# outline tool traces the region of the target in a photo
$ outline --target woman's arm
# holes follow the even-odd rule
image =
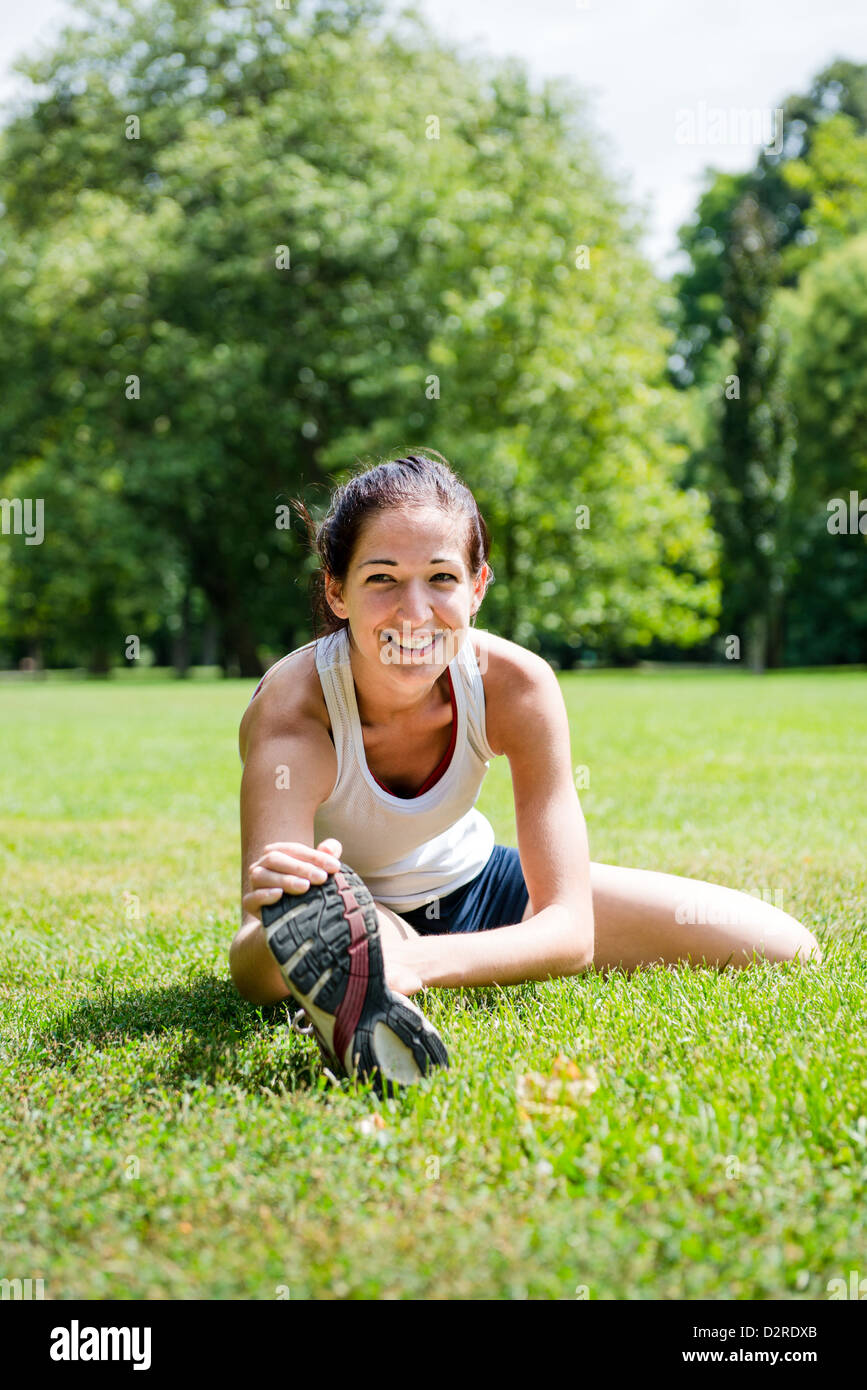
[[[423,986],[454,987],[512,983],[581,973],[593,960],[594,932],[589,850],[586,828],[573,780],[568,719],[559,683],[548,663],[511,643],[508,657],[501,657],[500,670],[492,690],[487,690],[489,702],[496,705],[496,725],[503,752],[508,756],[513,782],[519,851],[533,915],[521,923],[505,925],[478,933],[419,937],[399,945],[399,954],[417,972]]]
[[[268,874],[249,870],[262,857],[268,846],[293,842],[312,848],[315,810],[329,796],[336,774],[336,754],[324,726],[304,706],[303,690],[287,685],[288,678],[274,677],[267,684],[245,712],[238,743],[244,764],[240,800],[241,840],[241,899],[271,886]],[[244,910],[243,923],[258,922],[259,901],[253,911]],[[323,865],[328,855],[311,855],[311,861]],[[287,883],[282,885],[290,891],[299,891]],[[292,870],[284,865],[284,872],[291,875]]]
[[[240,992],[254,1003],[270,1004],[286,996],[286,985],[266,943],[260,917],[262,903],[278,900],[282,892],[304,892],[311,881],[321,881],[340,864],[334,855],[342,850],[337,841],[327,840],[313,848],[315,810],[328,796],[336,774],[336,755],[323,725],[306,708],[296,683],[282,691],[282,677],[274,676],[257,695],[242,720],[239,744],[244,766],[241,788],[241,870],[242,922],[228,953],[232,978]]]

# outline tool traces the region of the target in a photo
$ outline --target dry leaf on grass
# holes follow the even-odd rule
[[[380,1113],[375,1111],[368,1115],[363,1117],[356,1122],[356,1126],[361,1134],[371,1134],[386,1128],[386,1123]]]
[[[581,1067],[560,1052],[554,1060],[550,1074],[530,1072],[517,1076],[517,1095],[519,1114],[523,1120],[531,1114],[550,1114],[575,1108],[584,1102],[598,1089],[599,1081],[595,1068],[587,1063]]]

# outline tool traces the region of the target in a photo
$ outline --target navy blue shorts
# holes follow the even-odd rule
[[[398,914],[420,934],[448,934],[477,932],[520,922],[529,899],[517,848],[496,844],[483,870],[467,884],[429,904]]]

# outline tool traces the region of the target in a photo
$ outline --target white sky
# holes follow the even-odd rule
[[[730,123],[731,141],[682,143],[675,135],[684,110],[711,119],[713,107],[726,112],[753,111],[766,140],[774,139],[773,111],[790,92],[806,91],[813,76],[836,57],[867,63],[867,0],[415,0],[417,6],[443,35],[473,51],[522,57],[536,77],[569,75],[589,95],[592,118],[607,148],[607,164],[633,201],[648,206],[646,251],[662,275],[672,271],[677,228],[693,210],[705,165],[732,170],[750,167],[757,152]],[[69,0],[0,0],[0,101],[18,86],[7,71],[12,58],[41,39],[50,42],[72,9]],[[389,0],[393,8],[402,8],[401,0]]]

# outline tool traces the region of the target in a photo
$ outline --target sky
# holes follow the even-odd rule
[[[633,206],[646,208],[644,250],[662,276],[677,268],[676,232],[694,210],[706,166],[735,171],[751,167],[761,143],[776,145],[781,131],[775,111],[789,93],[806,91],[814,75],[836,57],[867,63],[867,0],[415,0],[415,5],[442,35],[472,53],[522,57],[535,79],[566,75],[585,93],[608,168]],[[21,84],[9,74],[9,64],[18,53],[53,38],[72,9],[70,0],[2,0],[4,17],[0,30],[0,101],[11,95]],[[407,0],[386,0],[392,9],[401,9]]]

